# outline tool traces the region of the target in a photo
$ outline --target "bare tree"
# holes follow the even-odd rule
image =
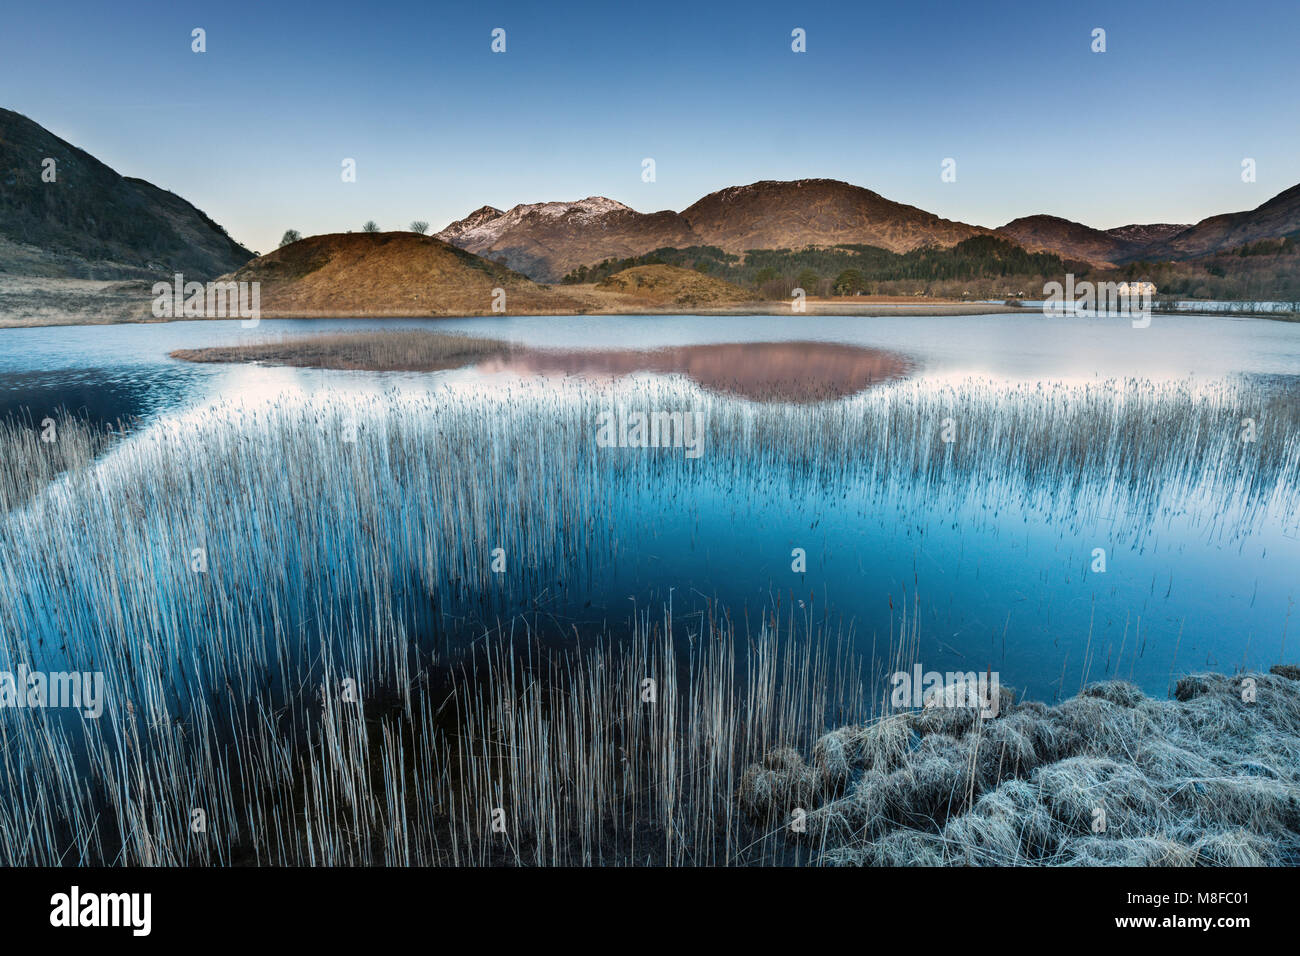
[[[373,234],[380,232],[380,228],[376,222],[372,220],[368,220],[362,227],[364,232]]]
[[[284,233],[279,243],[279,247],[283,247],[296,242],[302,239],[301,233],[295,229],[287,229]]]
[[[422,235],[428,232],[430,227],[428,222],[419,220],[417,220],[410,223],[410,231]]]

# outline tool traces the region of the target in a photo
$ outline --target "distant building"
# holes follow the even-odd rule
[[[1135,281],[1131,282],[1125,282],[1120,284],[1117,291],[1120,296],[1154,296],[1157,290],[1153,283],[1145,281]]]

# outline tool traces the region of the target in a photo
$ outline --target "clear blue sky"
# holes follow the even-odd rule
[[[605,195],[644,211],[683,208],[713,189],[762,179],[839,178],[955,219],[991,226],[1043,211],[1106,228],[1131,222],[1188,221],[1256,205],[1300,180],[1300,5],[1297,0],[1117,2],[670,3],[547,4],[388,2],[105,2],[13,3],[0,19],[0,105],[22,112],[120,171],[171,189],[202,208],[248,246],[267,252],[289,226],[308,234],[358,228],[369,217],[392,229],[422,218],[438,229],[479,206]],[[507,29],[507,53],[490,52],[492,28]],[[1107,29],[1107,53],[1090,52],[1092,28]],[[1257,183],[1241,182],[1242,157],[1257,160]],[[191,53],[192,28],[207,30],[207,53]],[[340,162],[357,159],[357,183],[341,183]],[[807,53],[790,52],[794,27],[807,30]],[[940,182],[940,163],[957,159],[957,182]],[[641,182],[642,158],[656,159],[657,182]]]

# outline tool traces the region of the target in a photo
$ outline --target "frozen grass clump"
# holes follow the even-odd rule
[[[1197,856],[1190,846],[1162,836],[1150,836],[1110,839],[1089,836],[1078,840],[1069,859],[1063,861],[1063,865],[1090,866],[1173,867],[1193,866],[1199,862]]]
[[[1243,829],[1236,829],[1207,834],[1197,839],[1191,848],[1197,854],[1197,864],[1212,866],[1239,867],[1271,866],[1279,865],[1284,862],[1279,855],[1278,848],[1274,842],[1256,833]]]
[[[1023,779],[1010,779],[981,796],[969,811],[948,821],[943,830],[947,845],[955,859],[972,866],[986,863],[1013,864],[1033,864],[1051,857],[1057,847],[1058,836],[1056,822],[1042,801],[1039,787]]]
[[[861,740],[878,728],[908,726],[910,736],[891,729],[891,739],[907,743],[881,766],[870,747],[843,747],[849,766],[809,813],[811,841],[821,863],[875,865],[1276,865],[1300,861],[1300,682],[1275,674],[1196,674],[1179,681],[1173,700],[1153,700],[1128,683],[1111,681],[1086,687],[1079,695],[1051,708],[1031,701],[1005,709],[995,718],[981,718],[972,707],[966,719],[937,723],[929,709],[898,714],[864,726],[834,732],[841,740]]]

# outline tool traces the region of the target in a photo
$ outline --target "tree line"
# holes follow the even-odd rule
[[[1054,253],[1030,253],[1015,243],[993,236],[976,236],[947,248],[927,246],[903,254],[870,245],[848,244],[800,249],[750,249],[742,256],[726,253],[716,246],[696,246],[680,249],[665,247],[640,256],[606,260],[594,266],[578,266],[561,280],[567,284],[598,282],[619,271],[638,265],[663,264],[689,268],[781,298],[797,286],[809,294],[824,295],[892,294],[891,284],[918,286],[983,279],[1040,278],[1058,276],[1067,270],[1067,263]],[[1087,270],[1086,264],[1070,264],[1078,275]]]

